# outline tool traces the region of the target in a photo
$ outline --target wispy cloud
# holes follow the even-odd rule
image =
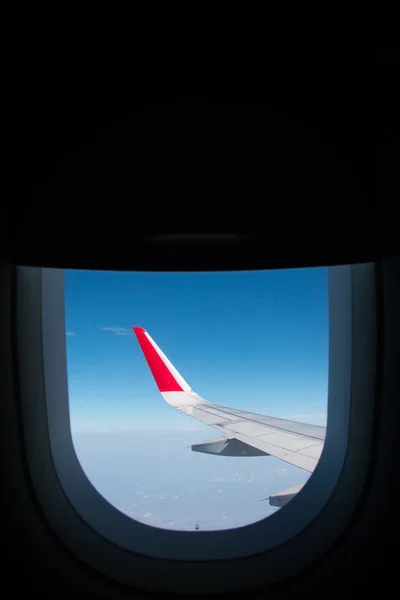
[[[66,336],[76,336],[77,334],[75,332],[71,331],[66,331]]]
[[[273,471],[273,472],[280,476],[285,475],[283,474],[287,473],[287,469],[285,468],[278,468]]]
[[[122,327],[113,326],[111,327],[101,327],[102,330],[111,332],[115,335],[121,336],[126,335],[133,335],[133,330],[128,328]]]

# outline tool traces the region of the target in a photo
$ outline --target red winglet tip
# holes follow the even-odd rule
[[[146,335],[146,330],[140,327],[133,326],[133,328],[147,363],[158,387],[161,392],[183,391],[183,389],[162,359]]]

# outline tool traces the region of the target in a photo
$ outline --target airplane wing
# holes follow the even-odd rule
[[[312,473],[319,459],[324,445],[326,427],[319,426],[263,415],[209,402],[195,393],[167,358],[144,328],[132,327],[160,392],[166,402],[175,408],[200,422],[213,428],[223,435],[217,439],[192,445],[192,450],[211,454],[235,456],[248,456],[271,455]]]

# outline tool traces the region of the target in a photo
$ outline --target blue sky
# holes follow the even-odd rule
[[[80,431],[94,427],[93,422],[105,422],[105,430],[143,427],[151,429],[168,426],[180,429],[196,425],[166,405],[159,394],[132,330],[133,325],[144,327],[195,391],[207,400],[273,415],[319,415],[327,412],[328,324],[327,269],[318,269],[221,273],[134,273],[67,271],[65,275],[66,316],[69,390],[73,422]]]
[[[210,401],[268,415],[284,417],[326,425],[328,373],[328,285],[326,268],[222,273],[146,273],[65,271],[65,293],[67,356],[71,425],[78,457],[89,478],[106,498],[126,514],[160,526],[191,528],[197,518],[205,528],[223,528],[254,521],[275,511],[266,503],[257,503],[255,499],[305,481],[310,474],[270,457],[250,458],[211,457],[184,450],[189,444],[219,436],[218,432],[197,422],[166,404],[159,393],[132,329],[135,324],[145,328],[189,384],[199,395]],[[218,503],[225,490],[230,506]],[[242,512],[249,503],[254,507],[248,514]],[[188,501],[183,515],[182,500]],[[180,497],[179,512],[174,503]],[[186,491],[175,492],[182,484]],[[230,485],[238,493],[227,492]]]

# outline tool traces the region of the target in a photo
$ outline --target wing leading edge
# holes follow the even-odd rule
[[[170,405],[200,422],[220,432],[225,437],[192,446],[192,450],[214,454],[237,456],[271,455],[310,472],[314,470],[322,452],[327,428],[274,417],[270,417],[209,402],[195,393],[156,344],[147,331],[139,327],[133,327],[136,336],[157,386],[165,401]]]

